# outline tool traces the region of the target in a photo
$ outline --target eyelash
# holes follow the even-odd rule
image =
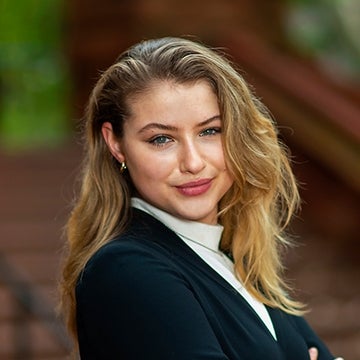
[[[169,141],[167,140],[171,140],[171,138],[165,135],[159,135],[149,140],[148,142],[153,145],[159,147],[166,145]],[[159,142],[160,139],[164,139],[167,141],[163,142]]]
[[[208,128],[201,132],[200,135],[201,136],[213,136],[217,134],[221,133],[221,128],[219,127],[211,127],[213,128]]]
[[[158,135],[147,141],[152,145],[157,147],[161,147],[166,145],[167,143],[172,141],[171,137],[170,137],[166,135]],[[201,137],[208,136],[214,136],[222,132],[220,127],[211,127],[213,128],[208,128],[200,132],[199,136]]]

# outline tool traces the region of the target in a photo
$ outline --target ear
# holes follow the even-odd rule
[[[112,124],[109,122],[104,122],[102,126],[102,135],[111,153],[120,163],[125,161],[125,156],[122,151],[120,142],[119,141],[115,135],[113,129]]]

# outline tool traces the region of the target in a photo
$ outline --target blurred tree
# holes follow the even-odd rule
[[[321,64],[324,70],[334,77],[340,79],[343,77],[350,81],[357,82],[360,80],[360,42],[359,38],[360,28],[360,2],[357,0],[287,0],[289,10],[287,18],[287,31],[290,42],[296,46],[303,54],[308,55],[315,56]]]
[[[57,143],[66,135],[67,125],[68,105],[67,100],[69,87],[66,66],[61,46],[63,11],[63,2],[59,0],[20,0],[16,1],[8,0],[1,0],[0,5],[0,134],[1,148],[11,149],[28,148],[41,145],[48,145]]]

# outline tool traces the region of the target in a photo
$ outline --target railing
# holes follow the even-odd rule
[[[34,355],[33,345],[31,342],[31,330],[26,321],[30,316],[41,321],[41,322],[53,336],[63,350],[70,354],[71,346],[62,323],[57,317],[54,310],[43,297],[35,288],[21,277],[13,266],[7,261],[5,256],[0,253],[0,281],[11,293],[19,305],[19,310],[16,315],[18,321],[21,322],[21,326],[14,326],[14,331],[12,335],[12,344],[6,344],[12,346],[12,359],[32,359]]]

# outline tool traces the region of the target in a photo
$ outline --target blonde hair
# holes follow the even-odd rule
[[[237,275],[253,295],[267,305],[279,308],[291,314],[300,314],[302,305],[290,299],[287,293],[288,288],[282,279],[281,248],[287,241],[282,234],[299,202],[296,182],[290,167],[285,147],[279,142],[275,125],[265,108],[252,93],[244,80],[229,61],[221,54],[201,44],[183,38],[163,38],[139,43],[122,54],[115,63],[102,74],[90,97],[85,116],[85,127],[86,157],[84,161],[81,191],[67,225],[68,247],[64,265],[61,287],[63,310],[66,316],[69,329],[76,340],[76,308],[75,289],[77,281],[87,262],[99,248],[123,231],[128,222],[132,187],[131,178],[119,172],[119,164],[110,153],[101,134],[101,127],[104,122],[111,122],[116,136],[121,137],[123,124],[129,114],[127,103],[129,98],[148,90],[154,81],[170,80],[180,84],[204,80],[210,84],[218,98],[222,121],[224,153],[228,169],[234,179],[234,184],[221,201],[219,221],[225,226],[220,248],[232,254]]]

